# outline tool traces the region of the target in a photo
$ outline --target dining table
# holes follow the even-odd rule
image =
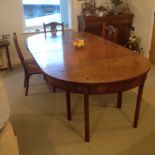
[[[66,93],[67,116],[68,120],[71,120],[71,106],[70,93],[80,93],[84,95],[84,133],[85,141],[88,142],[90,141],[90,131],[89,108],[89,95],[94,94],[108,94],[117,93],[117,102],[116,107],[121,109],[122,105],[122,97],[124,92],[133,88],[138,87],[136,103],[134,117],[133,126],[135,129],[138,125],[141,103],[144,85],[145,81],[147,77],[147,74],[150,69],[150,63],[148,59],[142,55],[139,54],[124,47],[107,40],[101,37],[89,33],[72,31],[65,31],[64,33],[58,32],[54,38],[49,31],[46,37],[43,33],[31,36],[26,39],[26,45],[28,49],[40,67],[43,72],[46,76],[47,81],[53,86],[60,89],[64,90]],[[74,42],[78,41],[83,39],[84,46],[79,47],[75,46]]]

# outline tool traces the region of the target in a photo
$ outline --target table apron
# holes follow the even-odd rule
[[[127,80],[116,82],[106,83],[96,84],[92,84],[76,83],[64,81],[57,79],[54,78],[50,76],[46,75],[47,76],[47,80],[49,83],[50,84],[55,87],[63,90],[68,91],[75,93],[82,93],[95,94],[99,94],[114,93],[126,91],[130,89],[134,88],[144,83],[147,75],[147,73],[144,74],[138,77]]]

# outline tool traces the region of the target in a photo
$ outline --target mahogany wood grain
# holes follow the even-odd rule
[[[85,141],[89,141],[89,94],[99,94],[114,93],[118,93],[117,102],[117,106],[119,109],[122,105],[122,92],[130,89],[136,87],[140,87],[138,95],[136,110],[135,109],[134,127],[137,127],[141,100],[143,87],[140,86],[145,84],[144,83],[148,72],[150,68],[150,63],[146,57],[139,55],[122,46],[115,44],[101,37],[91,34],[82,32],[78,32],[66,31],[63,35],[58,33],[56,37],[51,37],[50,33],[45,39],[44,33],[27,38],[27,47],[44,73],[47,75],[47,79],[54,87],[62,89],[67,91],[67,108],[68,120],[71,120],[70,96],[69,92],[84,93],[84,105],[85,127]],[[77,48],[72,45],[72,42],[78,38],[85,40],[85,46],[82,48]]]

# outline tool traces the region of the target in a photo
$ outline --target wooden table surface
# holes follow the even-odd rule
[[[149,70],[150,66],[149,62],[146,58],[131,51],[123,47],[118,45],[99,37],[92,34],[86,33],[78,33],[66,32],[62,39],[61,35],[55,38],[51,38],[51,33],[45,40],[44,34],[36,35],[28,38],[27,43],[30,50],[33,56],[37,62],[46,74],[55,78],[62,80],[68,81],[70,82],[91,84],[92,83],[106,83],[120,81],[129,79],[134,78],[141,75],[145,73]],[[76,38],[81,38],[85,40],[85,47],[79,49],[73,46],[72,43]]]
[[[132,51],[124,47],[120,46],[102,38],[92,34],[82,32],[78,32],[66,31],[63,35],[59,34],[55,37],[51,37],[50,32],[45,39],[44,34],[40,34],[32,36],[27,38],[26,43],[28,48],[32,55],[48,78],[49,82],[56,87],[66,90],[68,96],[67,100],[68,110],[68,118],[71,119],[70,106],[69,92],[75,92],[84,94],[85,126],[85,140],[89,142],[89,108],[88,95],[91,94],[118,93],[117,103],[117,107],[121,108],[122,96],[122,92],[124,91],[138,86],[139,88],[136,106],[134,123],[133,127],[137,127],[142,93],[143,92],[143,88],[147,73],[150,68],[150,63],[147,58]],[[85,46],[81,48],[74,47],[72,44],[75,39],[84,39],[85,43]]]

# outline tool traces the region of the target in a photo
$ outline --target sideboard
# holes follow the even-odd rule
[[[81,15],[77,17],[78,21],[78,31],[81,32],[89,32],[100,36],[102,35],[103,27],[103,22],[107,25],[112,25],[118,28],[118,44],[123,45],[128,41],[130,34],[130,32],[133,20],[134,15],[133,14],[129,14],[127,15],[122,15],[104,16],[103,17],[97,16],[83,16]]]

